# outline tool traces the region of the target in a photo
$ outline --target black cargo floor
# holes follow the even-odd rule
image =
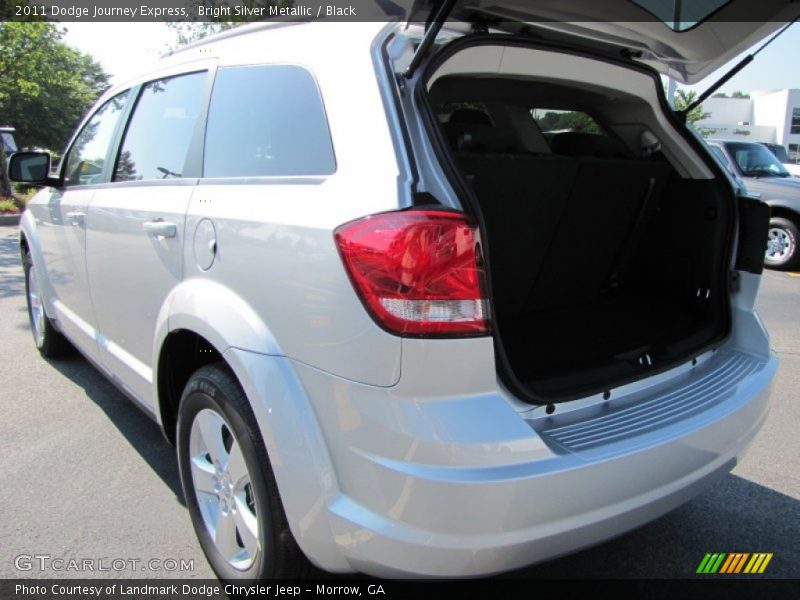
[[[590,303],[553,309],[521,318],[500,321],[500,331],[507,354],[517,378],[542,392],[570,373],[581,373],[584,381],[575,381],[575,387],[589,386],[593,371],[605,371],[603,378],[608,378],[610,368],[621,372],[634,367],[639,356],[647,352],[658,354],[658,348],[685,337],[697,326],[693,323],[691,306],[677,301],[621,291],[613,291]]]

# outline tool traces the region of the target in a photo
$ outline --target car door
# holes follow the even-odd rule
[[[92,301],[99,329],[98,340],[102,362],[128,392],[147,406],[152,407],[153,343],[157,316],[170,291],[182,278],[182,259],[185,214],[199,173],[192,173],[192,164],[197,164],[202,138],[201,113],[209,89],[209,72],[205,70],[155,79],[135,89],[136,101],[121,140],[110,183],[94,195],[89,206],[87,241],[87,269]]]
[[[92,307],[85,261],[87,213],[89,203],[99,187],[111,177],[109,162],[115,137],[118,133],[129,98],[129,90],[115,96],[100,106],[85,123],[68,149],[62,161],[62,187],[52,190],[47,204],[33,206],[38,233],[57,321],[63,332],[91,358],[98,359],[98,347],[96,341],[96,322]]]

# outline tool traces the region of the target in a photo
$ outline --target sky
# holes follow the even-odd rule
[[[162,23],[70,23],[65,25],[67,29],[66,42],[74,47],[93,56],[112,77],[112,83],[117,83],[146,71],[147,64],[156,61],[174,39],[174,34]],[[800,56],[800,23],[796,23],[771,45],[756,57],[755,61],[727,83],[721,90],[729,94],[738,90],[746,92],[757,90],[789,88],[800,88],[800,66],[797,61]],[[703,82],[689,88],[702,91],[736,62],[735,60],[725,68],[710,76]]]

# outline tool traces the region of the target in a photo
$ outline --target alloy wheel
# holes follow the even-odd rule
[[[195,417],[191,427],[189,444],[192,484],[205,527],[217,550],[234,569],[245,571],[253,564],[260,549],[258,520],[252,482],[239,444],[229,423],[217,412],[211,409],[202,409]]]

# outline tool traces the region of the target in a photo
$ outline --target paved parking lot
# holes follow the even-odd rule
[[[196,541],[182,500],[173,451],[152,422],[79,356],[47,363],[38,356],[31,341],[25,309],[23,273],[19,265],[15,227],[0,227],[0,455],[4,460],[0,500],[0,578],[42,575],[37,570],[19,571],[16,564],[19,555],[47,555],[54,558],[103,559],[108,568],[114,558],[127,561],[122,569],[95,574],[103,576],[150,576],[213,577]],[[775,384],[773,406],[767,422],[744,459],[729,476],[694,501],[655,522],[615,540],[568,557],[513,573],[520,577],[634,577],[665,578],[691,576],[706,552],[774,552],[774,557],[767,570],[767,576],[800,578],[800,325],[800,278],[783,273],[767,272],[758,304],[782,362]],[[192,570],[164,570],[181,566],[167,559],[193,561]],[[86,576],[91,574],[47,571],[44,576]]]

